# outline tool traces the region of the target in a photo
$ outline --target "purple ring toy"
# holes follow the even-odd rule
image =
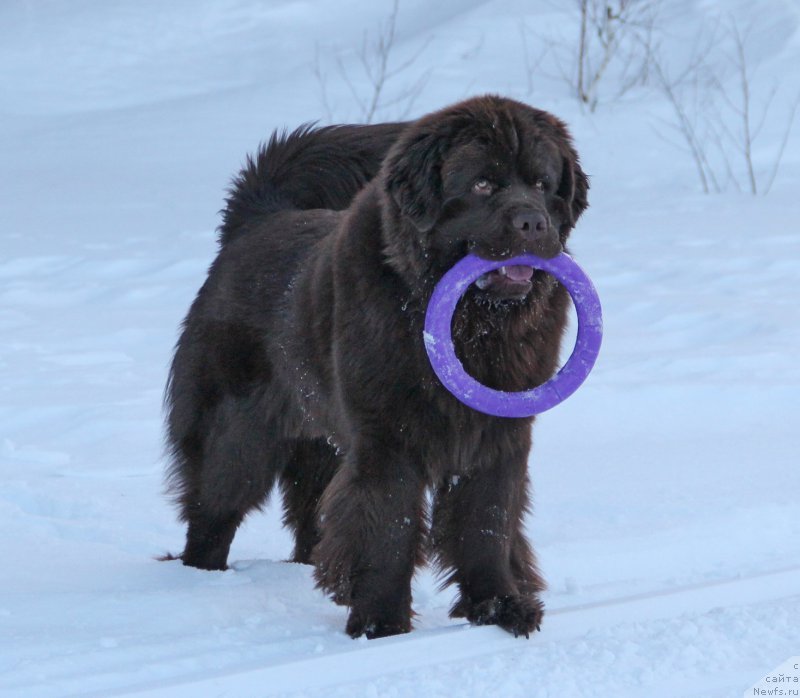
[[[500,417],[529,417],[552,408],[572,395],[584,381],[594,366],[602,342],[602,311],[597,293],[591,281],[579,265],[565,252],[551,259],[546,259],[528,254],[505,260],[486,260],[470,254],[454,265],[441,279],[436,286],[427,308],[423,337],[426,350],[433,369],[442,383],[457,399],[477,411]],[[553,378],[533,389],[517,392],[508,392],[489,388],[468,375],[456,355],[451,335],[452,318],[458,301],[472,283],[481,275],[505,265],[526,265],[550,273],[565,286],[575,305],[578,321],[576,344],[569,359]]]

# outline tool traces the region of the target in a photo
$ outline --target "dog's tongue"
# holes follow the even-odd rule
[[[505,275],[511,280],[520,282],[524,281],[528,281],[532,278],[533,271],[532,267],[524,265],[510,265],[504,267]]]

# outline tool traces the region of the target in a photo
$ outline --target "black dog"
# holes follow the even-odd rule
[[[284,495],[285,521],[296,533],[294,561],[314,563],[317,584],[350,609],[346,632],[372,638],[411,630],[411,575],[428,553],[461,592],[451,614],[525,635],[539,626],[543,610],[537,595],[544,585],[521,527],[528,501],[528,463],[532,419],[494,418],[469,409],[447,392],[432,372],[423,346],[422,327],[427,300],[441,275],[469,251],[489,259],[505,259],[527,251],[547,257],[557,255],[587,203],[587,183],[565,126],[555,117],[512,100],[491,96],[469,100],[406,124],[302,130],[271,141],[236,179],[221,228],[222,248],[188,315],[176,351],[167,392],[168,438],[173,456],[171,483],[188,529],[183,564],[224,570],[233,535],[245,515],[262,504],[278,478]],[[541,384],[555,372],[569,300],[565,289],[544,273],[524,267],[506,267],[481,277],[460,301],[452,326],[457,352],[468,373],[491,387],[515,392]],[[425,488],[433,490],[433,511],[425,512]]]

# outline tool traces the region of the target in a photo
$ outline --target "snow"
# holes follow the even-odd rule
[[[730,190],[710,197],[700,193],[691,159],[662,136],[670,110],[657,93],[642,89],[583,113],[547,55],[528,88],[519,29],[524,25],[558,45],[573,35],[556,3],[401,0],[396,65],[420,53],[416,62],[392,84],[399,90],[425,68],[431,71],[412,113],[423,113],[470,94],[493,90],[552,111],[569,123],[592,183],[590,208],[574,233],[571,250],[597,287],[604,307],[604,347],[588,382],[566,402],[538,418],[530,466],[536,495],[528,527],[550,587],[543,631],[525,642],[491,627],[471,628],[446,616],[453,592],[441,591],[429,570],[415,578],[416,630],[408,636],[366,642],[344,635],[345,612],[314,590],[309,567],[283,562],[292,548],[276,502],[246,523],[233,544],[232,569],[218,574],[155,561],[155,555],[181,549],[183,532],[163,491],[161,396],[177,328],[215,253],[215,229],[226,186],[246,156],[274,129],[326,116],[314,67],[315,50],[323,59],[332,117],[339,121],[359,118],[335,58],[338,54],[358,90],[364,87],[356,53],[364,33],[386,19],[391,4],[349,0],[81,1],[7,0],[0,5],[0,430],[0,696],[50,697],[71,695],[208,696],[631,696],[739,696],[800,649],[799,316],[795,291],[800,272],[800,134],[795,126],[773,189],[765,198]],[[762,92],[781,86],[755,154],[760,173],[767,171],[783,133],[782,113],[798,86],[800,11],[794,3],[763,0],[750,40]],[[748,22],[751,2],[664,0],[669,57],[679,63],[699,23],[726,11]],[[397,118],[399,106],[378,116]]]

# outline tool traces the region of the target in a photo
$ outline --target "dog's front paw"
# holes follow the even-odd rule
[[[475,625],[486,625],[495,624],[518,637],[522,635],[528,638],[531,632],[540,630],[540,626],[544,613],[544,606],[536,596],[506,595],[492,598],[476,603],[461,600],[451,614],[465,617]]]
[[[346,633],[354,638],[366,635],[367,639],[372,639],[411,632],[411,622],[410,617],[401,617],[383,618],[375,614],[360,612],[356,609],[351,609],[346,626]]]

